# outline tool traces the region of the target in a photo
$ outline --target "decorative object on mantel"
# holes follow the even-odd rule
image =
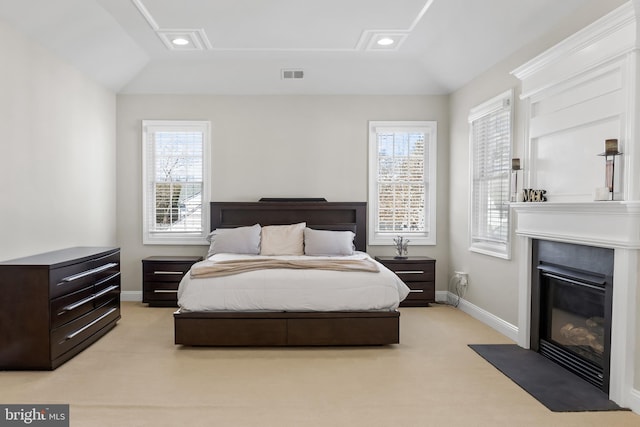
[[[546,194],[546,190],[540,189],[536,190],[532,189],[523,189],[522,193],[523,197],[523,202],[547,202]]]
[[[396,250],[396,254],[395,259],[406,259],[408,256],[408,243],[411,241],[401,236],[397,236],[397,237],[393,239],[395,246]]]
[[[605,187],[599,188],[596,189],[595,200],[599,201],[602,200],[614,200],[614,186],[615,164],[615,158],[623,153],[619,152],[618,143],[618,139],[607,139],[605,142],[605,152],[598,155],[605,157]]]
[[[517,172],[522,169],[521,167],[521,163],[519,158],[512,158],[512,178],[511,183],[512,187],[511,190],[511,202],[515,202],[522,201],[521,193],[518,192],[517,177]]]

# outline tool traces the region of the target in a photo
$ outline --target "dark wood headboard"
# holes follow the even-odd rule
[[[270,225],[284,225],[302,222],[306,222],[309,228],[341,231],[350,230],[356,234],[354,242],[356,250],[366,251],[366,238],[367,234],[366,225],[366,202],[337,202],[264,201],[260,202],[210,202],[211,231],[217,228],[228,228],[258,224],[263,226]]]

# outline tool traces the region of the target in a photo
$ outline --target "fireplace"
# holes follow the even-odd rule
[[[517,236],[516,255],[519,268],[517,343],[524,348],[539,347],[540,322],[540,296],[559,300],[575,293],[589,294],[565,287],[566,279],[574,280],[573,274],[548,273],[562,278],[543,285],[541,265],[560,265],[570,273],[579,272],[598,277],[593,286],[601,289],[600,278],[604,276],[605,322],[610,315],[610,337],[604,336],[602,366],[604,384],[612,401],[640,413],[640,317],[638,310],[640,298],[640,129],[638,118],[640,107],[640,1],[629,1],[511,72],[521,81],[524,143],[515,151],[523,157],[526,168],[522,176],[522,188],[546,189],[546,203],[513,203]],[[602,248],[612,262],[611,272],[594,271],[590,261],[578,265],[564,264],[555,258],[532,261],[537,255],[533,247],[544,241],[548,241]],[[599,154],[604,150],[608,138],[617,138],[621,145],[620,168],[616,168],[613,200],[595,202],[594,193],[601,186],[605,167]],[[601,302],[602,294],[594,289],[593,298]],[[580,309],[580,317],[587,317]]]
[[[608,394],[609,388],[611,328],[611,310],[612,302],[614,254],[612,249],[541,240],[533,240],[533,246],[531,328],[531,348],[589,382]]]

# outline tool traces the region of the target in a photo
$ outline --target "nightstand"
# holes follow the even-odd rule
[[[177,293],[179,284],[182,278],[188,271],[193,264],[202,260],[202,257],[196,256],[152,256],[142,260],[143,268],[143,302],[149,304],[149,306],[177,306]]]
[[[398,275],[403,282],[410,288],[410,293],[405,300],[401,302],[400,307],[417,306],[428,306],[430,302],[435,302],[435,264],[436,260],[428,257],[412,256],[402,259],[397,259],[391,256],[380,256],[374,258],[386,267]]]

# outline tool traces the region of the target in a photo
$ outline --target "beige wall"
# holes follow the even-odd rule
[[[47,51],[24,38],[4,22],[0,22],[0,50],[2,58],[0,69],[0,138],[1,155],[0,180],[2,187],[0,206],[0,261],[72,246],[104,246],[116,244],[115,195],[116,172],[115,157],[115,94],[101,87]]]
[[[522,120],[522,106],[519,100],[519,81],[510,75],[511,71],[610,11],[626,2],[623,0],[589,0],[581,10],[573,15],[554,31],[539,40],[520,50],[476,78],[464,87],[452,94],[450,100],[450,153],[451,165],[449,178],[450,194],[450,268],[447,274],[451,276],[455,270],[469,272],[469,284],[467,292],[464,297],[468,302],[510,324],[516,326],[518,322],[518,264],[520,257],[518,242],[512,231],[512,259],[506,260],[470,252],[468,235],[470,186],[469,165],[469,134],[468,115],[471,108],[513,87],[516,96],[515,113],[516,119],[514,149],[514,157],[523,157],[523,147],[524,131]]]
[[[212,124],[212,201],[255,201],[262,197],[324,197],[331,201],[367,201],[367,144],[369,120],[438,120],[438,246],[410,248],[410,254],[431,256],[437,259],[439,289],[444,289],[448,254],[447,240],[448,214],[447,180],[448,174],[448,97],[436,96],[219,96],[119,95],[117,100],[118,178],[118,239],[123,255],[123,290],[131,292],[141,290],[141,259],[150,255],[204,254],[207,248],[200,246],[163,246],[142,244],[141,214],[141,120],[146,119],[173,119],[210,120]],[[370,247],[371,254],[392,254],[391,247]]]

